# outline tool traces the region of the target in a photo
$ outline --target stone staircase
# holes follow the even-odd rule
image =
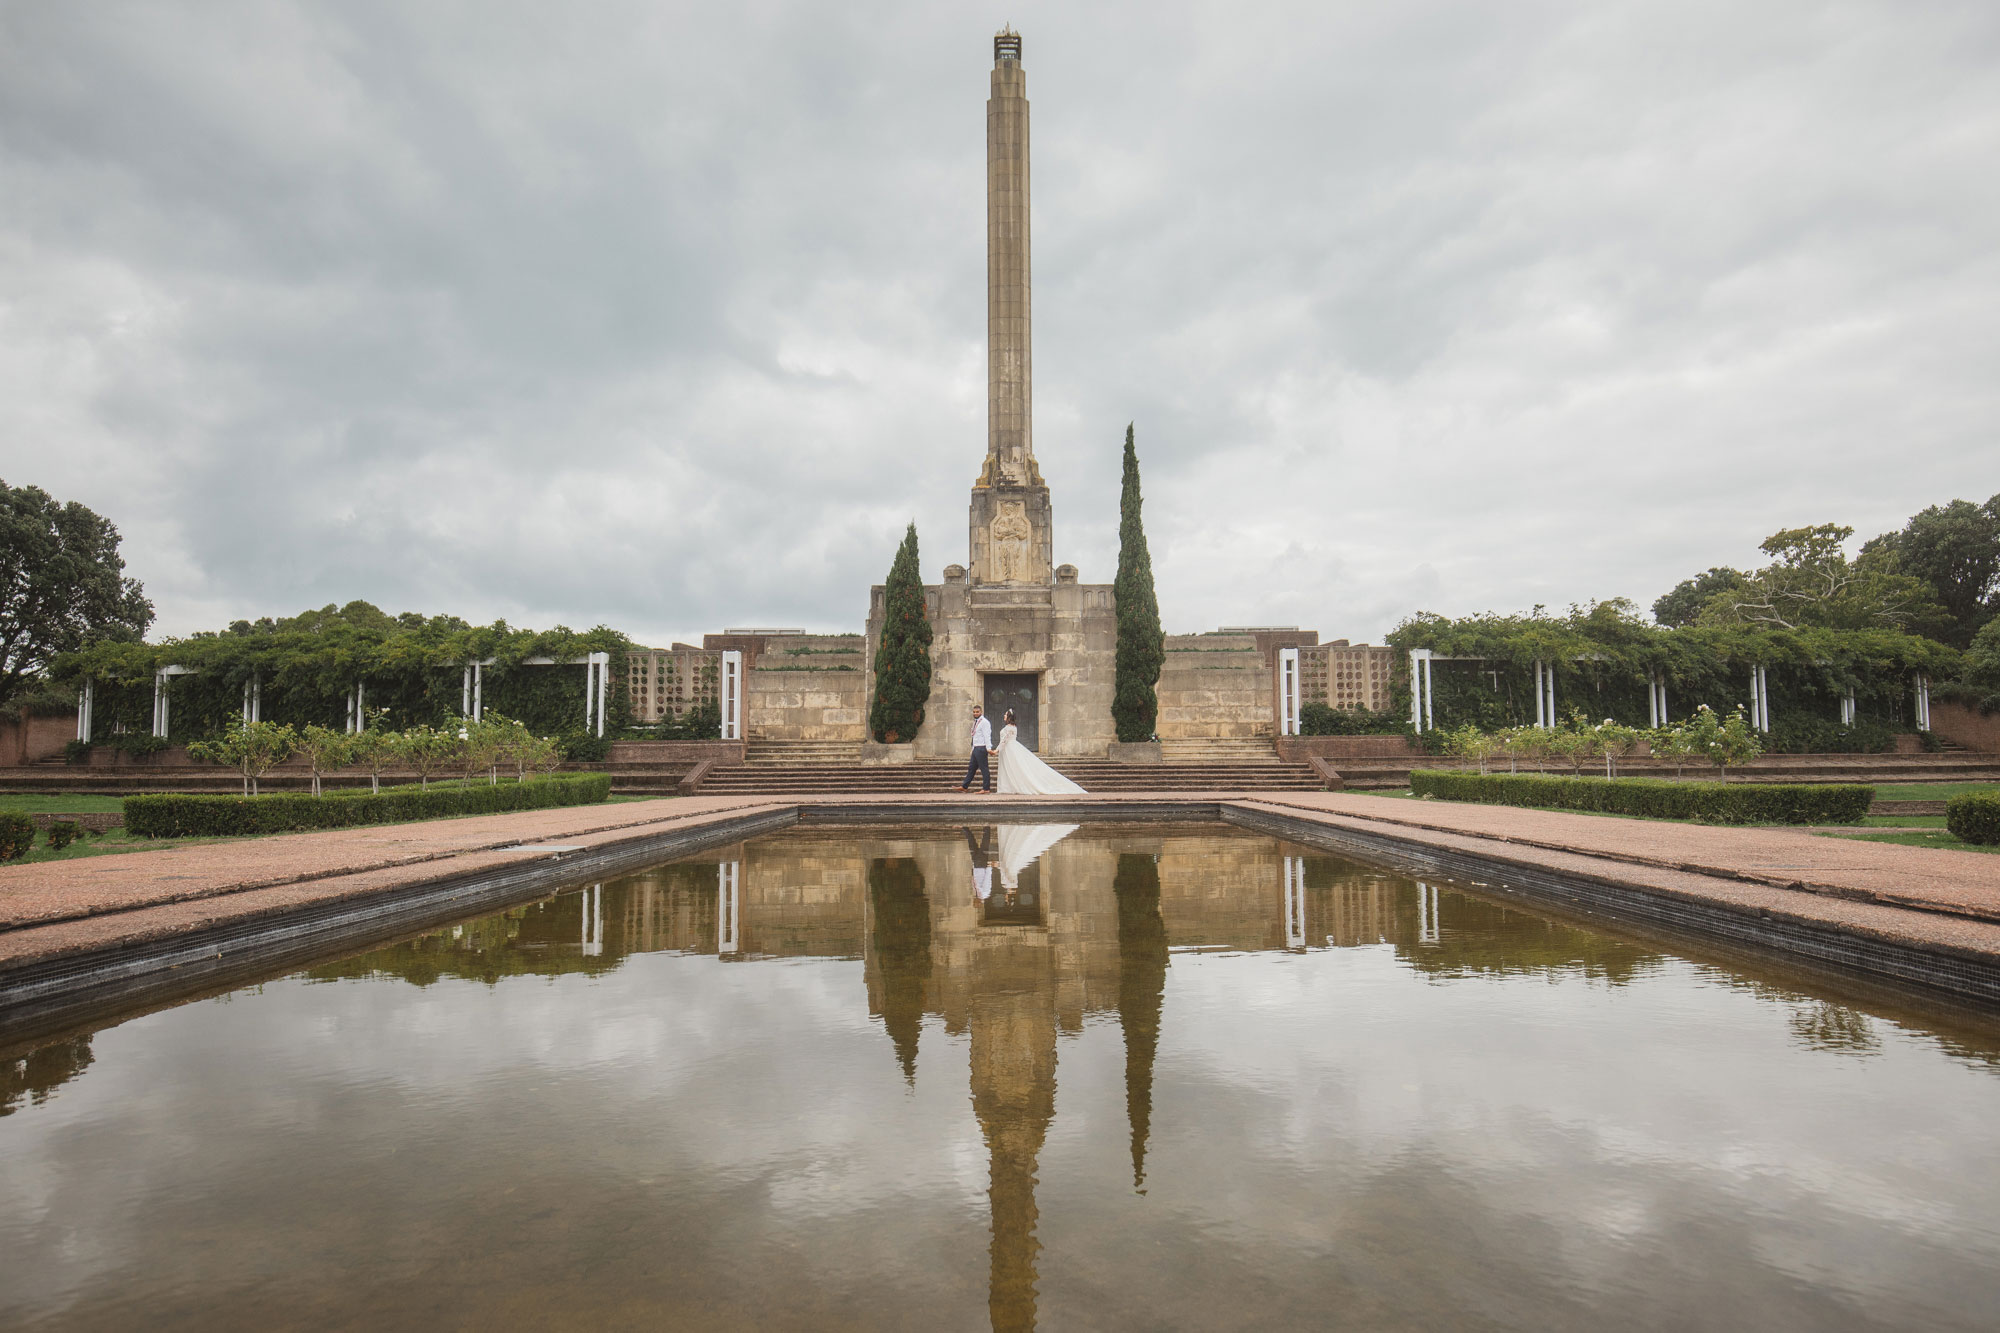
[[[1166,764],[1282,764],[1271,738],[1205,738],[1164,740],[1160,741],[1162,757]]]
[[[920,761],[901,765],[865,765],[749,763],[711,770],[700,786],[700,795],[802,795],[848,793],[954,792],[965,773],[964,761]],[[1310,765],[1282,763],[1272,752],[1264,761],[1248,763],[1221,761],[1143,765],[1100,759],[1061,759],[1052,766],[1091,792],[1136,791],[1324,791],[1324,781]]]
[[[750,739],[745,744],[745,761],[746,765],[794,767],[814,765],[858,765],[861,760],[861,741],[777,741]]]

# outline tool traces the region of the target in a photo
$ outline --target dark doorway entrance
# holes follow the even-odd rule
[[[996,744],[1006,710],[1010,708],[1015,711],[1019,739],[1031,750],[1040,753],[1038,714],[1038,676],[1034,674],[989,674],[984,677],[984,705],[987,715],[992,721]]]

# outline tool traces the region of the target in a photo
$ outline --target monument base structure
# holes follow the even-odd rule
[[[914,747],[916,758],[961,757],[968,751],[972,705],[983,704],[998,720],[1005,708],[1014,707],[1023,736],[1038,753],[1051,757],[1102,757],[1115,739],[1111,715],[1115,666],[1116,620],[1112,586],[1079,584],[1074,567],[1061,566],[1050,584],[975,584],[963,566],[948,566],[943,584],[926,586],[926,610],[933,627],[932,690]],[[866,687],[872,698],[874,657],[882,629],[884,588],[872,589],[867,634],[869,669]]]

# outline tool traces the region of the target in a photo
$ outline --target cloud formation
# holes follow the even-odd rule
[[[109,3],[0,8],[0,476],[87,502],[119,523],[167,633],[347,599],[533,625],[610,623],[652,642],[745,623],[857,629],[906,521],[918,522],[927,577],[965,556],[964,505],[984,447],[983,107],[995,14],[967,5],[746,6],[236,3],[174,7]],[[1872,534],[1932,502],[1991,493],[1999,340],[2000,10],[1978,4],[1468,4],[1016,6],[1034,112],[1036,448],[1055,495],[1058,557],[1107,582],[1115,562],[1118,444],[1136,420],[1163,613],[1171,630],[1287,622],[1363,639],[1421,608],[1455,614],[1621,595],[1646,601],[1708,564],[1747,562],[1776,527],[1837,520]]]

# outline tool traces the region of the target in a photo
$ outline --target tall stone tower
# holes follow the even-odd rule
[[[986,110],[989,381],[988,453],[972,493],[969,516],[971,584],[1048,585],[1053,579],[1051,501],[1033,454],[1029,149],[1029,113],[1019,34],[1006,29],[995,36],[991,91]]]
[[[1110,711],[1115,667],[1116,625],[1113,587],[1083,583],[1075,566],[1054,564],[1050,494],[1033,452],[1030,257],[1029,118],[1019,34],[1006,29],[996,35],[986,112],[989,407],[987,451],[969,503],[969,566],[947,565],[942,584],[926,587],[926,608],[933,627],[932,692],[912,752],[919,757],[964,756],[970,706],[981,703],[994,718],[1014,709],[1021,742],[1044,756],[1104,756],[1115,737]],[[886,614],[884,588],[872,591],[862,694],[872,695],[874,662]]]

